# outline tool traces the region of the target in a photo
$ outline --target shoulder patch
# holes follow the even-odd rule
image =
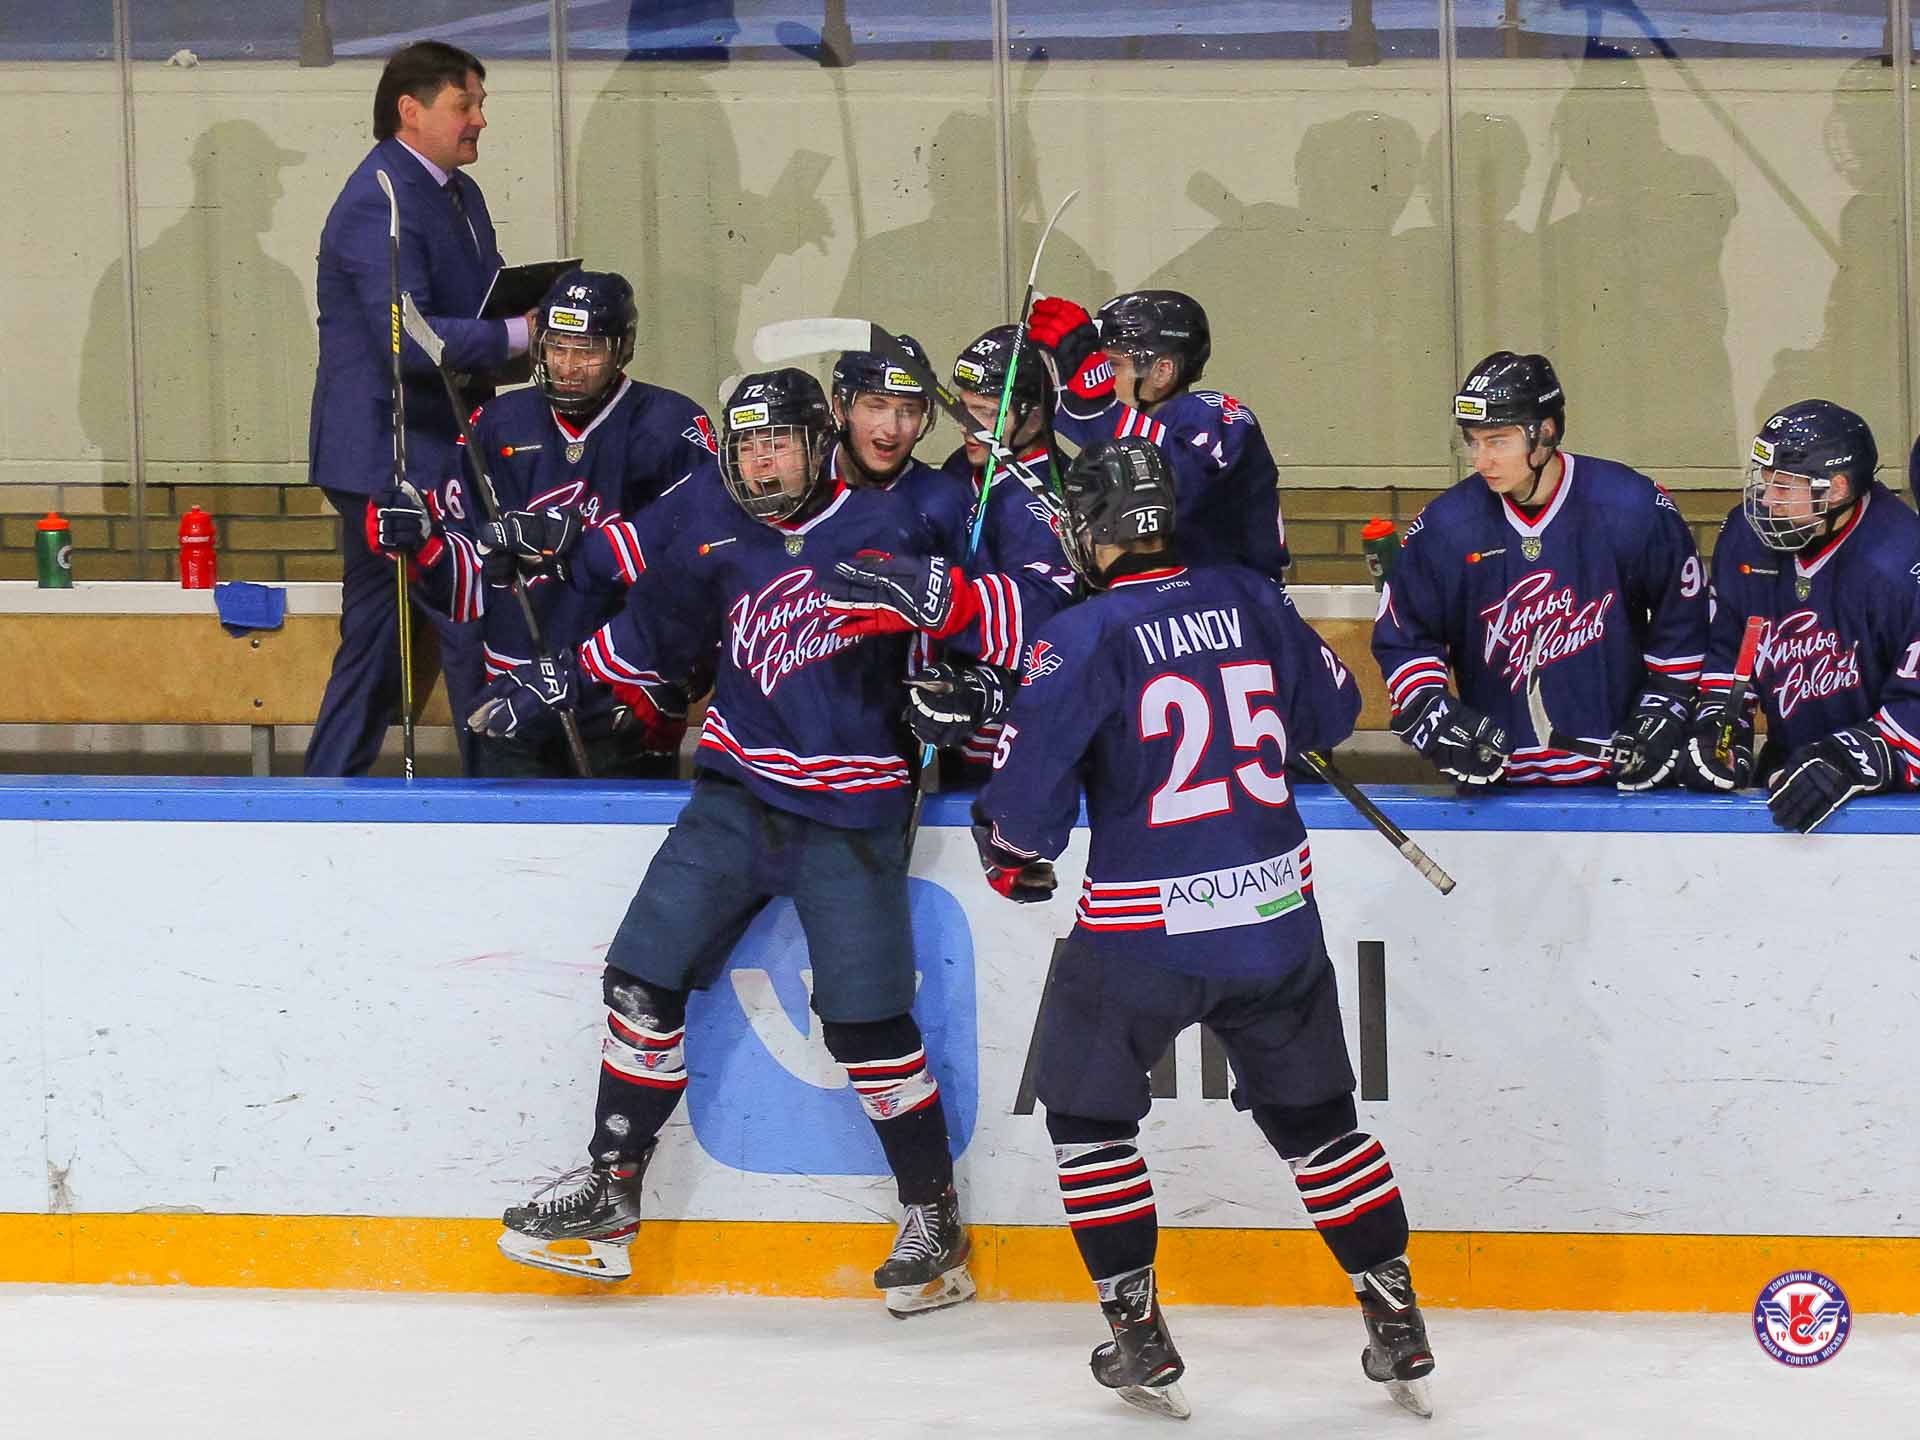
[[[1059,670],[1065,664],[1064,659],[1047,640],[1036,640],[1030,648],[1021,683],[1026,686]]]
[[[701,413],[697,413],[692,424],[681,432],[683,438],[717,456],[719,452],[717,438],[708,415]]]
[[[1220,392],[1196,391],[1195,396],[1209,406],[1220,411],[1222,424],[1229,425],[1244,423],[1250,426],[1257,426],[1252,411],[1234,397]]]

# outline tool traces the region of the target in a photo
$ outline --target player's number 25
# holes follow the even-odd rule
[[[1168,778],[1149,800],[1149,824],[1157,826],[1177,824],[1228,812],[1232,805],[1231,782],[1223,778],[1194,782],[1194,775],[1209,745],[1214,727],[1213,699],[1197,682],[1181,674],[1160,674],[1143,687],[1138,710],[1142,739],[1165,738],[1173,733],[1172,717],[1179,714],[1180,732]],[[1235,767],[1230,774],[1251,797],[1267,805],[1284,805],[1291,794],[1283,771],[1288,740],[1280,714],[1270,706],[1255,706],[1255,697],[1275,693],[1272,665],[1262,662],[1239,662],[1218,667],[1230,735],[1235,750],[1257,752],[1262,742],[1272,741],[1280,770],[1268,771],[1257,757]]]

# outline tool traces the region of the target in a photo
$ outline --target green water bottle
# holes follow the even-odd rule
[[[1380,591],[1391,574],[1400,544],[1394,524],[1389,520],[1375,516],[1362,527],[1361,536],[1366,565],[1372,578],[1376,593]]]
[[[71,532],[68,519],[51,510],[37,525],[36,538],[37,575],[40,588],[71,588],[73,584],[71,557]]]

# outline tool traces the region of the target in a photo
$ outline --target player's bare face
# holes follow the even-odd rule
[[[410,96],[402,96],[399,102],[400,125],[399,138],[441,169],[449,172],[477,160],[479,133],[488,125],[484,115],[485,91],[478,76],[469,71],[462,86],[444,85],[427,106]]]
[[[611,382],[615,370],[611,345],[607,338],[558,334],[549,331],[541,340],[541,360],[547,372],[549,386],[556,393],[569,398],[590,399],[600,394]]]
[[[804,495],[809,484],[807,448],[798,435],[788,432],[744,436],[738,443],[737,466],[739,475],[755,496],[783,494],[796,498]]]
[[[1530,452],[1525,430],[1518,425],[1491,427],[1469,427],[1462,433],[1461,446],[1469,462],[1493,492],[1500,495],[1517,494],[1524,496],[1534,485],[1533,465],[1540,457]]]
[[[975,428],[991,433],[999,416],[1000,395],[961,390],[959,398],[973,420]],[[1022,419],[1015,434],[1004,443],[1017,454],[1036,440],[1042,427],[1043,417],[1035,406]],[[963,441],[968,462],[974,469],[983,469],[989,454],[988,446],[969,436]]]
[[[907,462],[923,431],[929,407],[925,397],[863,392],[855,396],[845,414],[848,442],[860,467],[873,477],[890,478]]]

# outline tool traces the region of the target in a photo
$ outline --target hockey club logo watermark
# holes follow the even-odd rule
[[[1483,661],[1492,666],[1497,658],[1504,676],[1516,693],[1523,686],[1532,666],[1564,660],[1600,642],[1604,637],[1607,616],[1617,596],[1611,590],[1597,599],[1581,604],[1570,585],[1556,586],[1553,570],[1535,571],[1514,584],[1499,601],[1479,611],[1484,624]]]
[[[1754,1329],[1758,1344],[1773,1359],[1792,1368],[1807,1368],[1824,1363],[1839,1353],[1851,1332],[1851,1313],[1847,1298],[1835,1282],[1817,1271],[1797,1270],[1778,1275],[1763,1288],[1754,1306]]]
[[[1862,684],[1857,642],[1843,648],[1838,632],[1821,625],[1817,612],[1809,609],[1793,611],[1779,619],[1768,629],[1756,655],[1755,678],[1769,677],[1771,693],[1783,721],[1805,702],[1823,700],[1845,690],[1858,688]]]
[[[814,981],[806,940],[791,900],[778,899],[757,915],[711,988],[690,996],[687,1108],[697,1142],[716,1162],[739,1171],[764,1174],[884,1176],[890,1173],[884,1153],[843,1069],[830,1055],[810,1003]],[[939,1085],[955,1154],[965,1151],[976,1124],[980,1096],[974,943],[964,912],[952,894],[936,883],[913,876],[907,883],[917,989],[914,1013],[921,1026],[931,1069]]]
[[[826,609],[826,595],[813,585],[814,570],[804,567],[782,573],[757,592],[740,595],[729,608],[729,643],[731,660],[738,669],[753,676],[766,696],[772,696],[782,680],[809,664],[844,651],[857,642],[839,633],[839,620]]]
[[[681,432],[683,438],[714,455],[719,453],[718,440],[710,420],[705,414],[699,414],[694,418],[694,423]]]
[[[1031,646],[1021,682],[1023,686],[1030,686],[1038,680],[1059,670],[1065,662],[1048,641],[1037,640]]]

